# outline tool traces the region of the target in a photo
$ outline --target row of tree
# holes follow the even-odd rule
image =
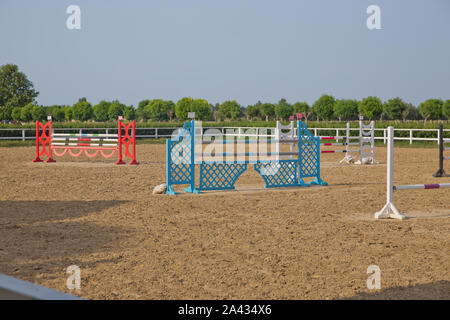
[[[237,120],[245,117],[250,120],[261,119],[268,121],[272,119],[288,120],[290,116],[299,113],[303,113],[307,120],[356,120],[360,114],[367,119],[409,120],[450,119],[450,100],[430,99],[423,102],[417,108],[399,98],[391,99],[383,103],[378,97],[369,96],[359,101],[348,99],[336,99],[329,95],[323,95],[311,106],[304,102],[288,103],[284,98],[275,104],[258,102],[243,108],[236,100],[227,101],[213,105],[206,100],[185,97],[176,102],[160,99],[142,100],[135,109],[132,105],[128,106],[118,101],[101,101],[94,106],[84,98],[79,99],[73,106],[41,106],[36,104],[35,100],[39,93],[35,91],[32,84],[16,65],[9,64],[0,67],[0,120],[8,120],[21,121],[44,120],[48,115],[52,115],[54,121],[87,121],[92,120],[100,122],[115,120],[120,116],[124,116],[128,120],[143,120],[172,121],[173,119],[186,120],[189,112],[196,112],[196,119],[217,121],[226,119]]]

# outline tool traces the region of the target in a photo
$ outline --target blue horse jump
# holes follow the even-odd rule
[[[234,190],[237,179],[247,170],[247,164],[254,164],[254,170],[260,174],[265,183],[265,188],[278,187],[308,186],[312,184],[327,185],[320,177],[320,139],[313,136],[304,123],[297,120],[297,134],[298,152],[281,152],[277,153],[271,152],[263,154],[272,156],[295,155],[294,159],[279,159],[269,160],[261,159],[253,160],[248,158],[256,154],[250,152],[240,153],[222,153],[221,156],[241,156],[245,158],[239,161],[222,160],[207,161],[203,159],[197,160],[196,146],[201,146],[203,142],[202,130],[200,127],[200,133],[196,132],[195,120],[184,124],[180,131],[174,138],[166,140],[166,174],[167,194],[177,194],[173,189],[173,185],[188,185],[185,192],[198,193],[213,190]],[[258,143],[258,140],[243,140],[244,144]],[[233,143],[234,141],[225,140],[219,141],[219,145]],[[199,171],[199,180],[196,184],[196,166]],[[268,143],[282,143],[282,141],[269,140]],[[314,178],[309,182],[305,182],[304,178]]]

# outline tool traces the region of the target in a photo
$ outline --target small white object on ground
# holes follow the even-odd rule
[[[153,189],[153,194],[165,194],[167,187],[165,183],[163,183],[163,184],[155,186],[154,191]]]

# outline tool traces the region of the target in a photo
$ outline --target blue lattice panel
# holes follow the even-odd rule
[[[200,177],[199,186],[198,190],[222,190],[233,189],[236,181],[242,173],[246,171],[247,167],[247,163],[216,163],[204,163],[200,164]]]
[[[315,177],[318,173],[318,169],[320,169],[320,163],[319,154],[321,154],[317,152],[317,143],[319,143],[319,140],[309,136],[301,136],[301,145],[299,155],[301,166],[301,178],[311,177]]]
[[[299,171],[299,160],[279,160],[277,161],[262,161],[254,164],[255,171],[259,173],[263,179],[265,183],[265,188],[274,187],[280,187],[301,186],[306,184],[301,184],[298,177]]]
[[[312,184],[327,185],[327,183],[322,181],[320,177],[320,139],[313,136],[304,123],[299,121],[298,123],[299,137],[299,144],[298,148],[299,152],[300,170],[299,169],[300,181],[302,183],[304,183],[304,178],[314,178],[314,180],[308,183]]]
[[[193,151],[191,147],[193,142],[192,135],[193,128],[191,124],[187,123],[175,138],[166,140],[166,170],[167,192],[169,194],[176,194],[172,188],[172,185],[189,184],[193,187],[194,183],[195,167],[192,160]]]

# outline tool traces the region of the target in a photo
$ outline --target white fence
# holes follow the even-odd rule
[[[204,127],[204,129],[215,129],[220,131],[224,136],[233,137],[249,136],[266,137],[274,137],[273,132],[274,128],[240,127]],[[395,140],[409,141],[411,145],[415,141],[432,141],[439,142],[439,129],[395,129],[394,132],[409,132],[408,137],[394,137]],[[179,129],[178,127],[171,128],[167,127],[162,127],[158,128],[136,128],[136,138],[150,138],[154,139],[163,138],[169,138],[174,130]],[[12,136],[2,137],[0,134],[0,140],[34,140],[35,128],[15,128],[1,128],[0,131],[18,132],[17,136]],[[64,132],[67,133],[71,132],[79,134],[88,133],[92,131],[103,131],[107,134],[110,132],[117,132],[117,128],[53,128],[53,132],[58,133]],[[316,136],[322,137],[321,131],[334,131],[336,136],[345,135],[346,128],[309,128],[314,134]],[[387,139],[387,129],[375,128],[376,132],[382,131],[384,136],[375,136],[375,140],[382,140],[386,145]],[[433,132],[435,137],[429,138],[415,137],[414,132]],[[153,134],[138,134],[144,130],[153,131]],[[359,132],[359,128],[351,128],[350,130]],[[246,133],[250,128],[254,133],[250,134]],[[450,132],[450,129],[444,129],[445,132]]]

